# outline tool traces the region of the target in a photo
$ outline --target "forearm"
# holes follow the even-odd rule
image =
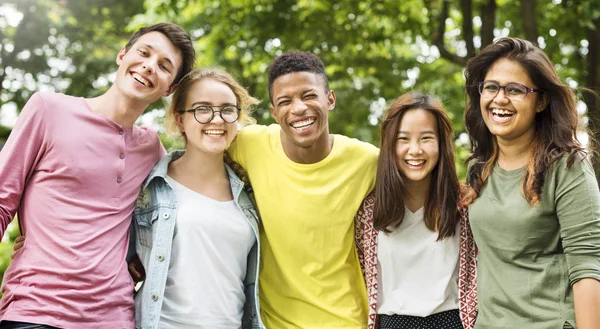
[[[574,302],[577,327],[579,329],[595,329],[600,328],[600,281],[592,278],[585,278],[580,280],[573,285]]]

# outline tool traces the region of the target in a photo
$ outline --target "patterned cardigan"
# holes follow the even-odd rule
[[[367,287],[369,308],[368,329],[376,329],[376,319],[378,288],[377,278],[378,274],[377,263],[377,237],[378,233],[373,226],[374,197],[370,194],[364,201],[355,218],[355,235],[357,250]],[[460,212],[460,252],[458,294],[460,316],[465,329],[473,329],[477,312],[477,304],[476,281],[477,253],[469,223],[467,209],[463,208]]]

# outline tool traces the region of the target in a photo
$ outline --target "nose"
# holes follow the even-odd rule
[[[214,111],[213,117],[210,123],[224,123],[224,121],[221,116],[221,111]]]
[[[299,99],[294,99],[292,105],[291,110],[292,114],[301,114],[308,109],[308,107],[303,101]]]
[[[409,154],[412,155],[417,155],[422,153],[422,149],[419,141],[413,141],[415,142],[411,142],[409,149]]]
[[[510,100],[509,99],[507,96],[505,87],[500,87],[497,94],[494,98],[494,102],[499,103],[506,103]]]
[[[156,71],[157,62],[156,60],[152,58],[148,58],[143,64],[143,70],[147,72],[148,73],[152,73]]]

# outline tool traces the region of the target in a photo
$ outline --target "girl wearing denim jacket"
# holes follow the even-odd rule
[[[154,168],[144,183],[134,211],[135,243],[137,254],[146,272],[145,280],[135,299],[137,328],[264,328],[259,318],[258,291],[259,246],[258,229],[259,219],[253,203],[253,196],[244,173],[224,154],[236,135],[239,124],[250,123],[250,106],[258,102],[227,73],[216,69],[194,70],[180,81],[167,114],[167,124],[182,135],[185,142],[185,151],[176,151],[163,158]]]

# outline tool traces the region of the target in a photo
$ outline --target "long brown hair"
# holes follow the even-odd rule
[[[397,228],[404,220],[405,208],[403,199],[408,193],[406,180],[398,167],[396,159],[396,152],[397,136],[401,121],[407,110],[420,109],[429,111],[436,117],[439,137],[439,159],[431,174],[432,179],[424,209],[424,221],[427,228],[438,233],[438,240],[454,235],[459,216],[457,208],[459,197],[459,184],[455,166],[455,161],[453,145],[454,139],[451,122],[441,104],[431,96],[415,92],[411,92],[402,95],[392,103],[385,113],[381,127],[380,154],[378,160],[378,165],[375,189],[374,229],[390,233],[389,227]]]
[[[465,127],[469,134],[471,143],[471,156],[467,159],[471,164],[466,180],[478,196],[484,183],[489,176],[498,157],[499,151],[496,139],[485,125],[480,108],[480,96],[477,84],[483,81],[490,67],[497,61],[504,58],[520,64],[527,72],[532,81],[548,100],[546,107],[535,116],[535,132],[530,154],[522,184],[522,191],[526,199],[531,205],[535,205],[539,200],[547,168],[565,154],[569,154],[567,166],[571,166],[576,158],[586,157],[587,153],[577,138],[578,116],[576,108],[577,98],[573,90],[561,82],[548,56],[540,49],[528,41],[516,38],[502,38],[487,47],[478,55],[469,60],[465,69],[466,91]],[[539,102],[544,100],[539,96]]]

